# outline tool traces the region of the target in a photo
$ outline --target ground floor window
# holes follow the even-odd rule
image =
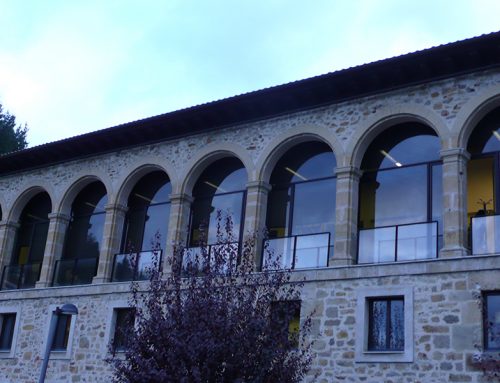
[[[0,316],[0,352],[9,352],[11,349],[13,340],[16,318],[16,313],[2,313]]]
[[[496,291],[494,292],[488,292],[484,294],[484,350],[500,350],[500,291]]]
[[[368,345],[367,349],[370,351],[404,351],[404,297],[378,297],[368,299],[368,320],[369,324],[368,337]]]

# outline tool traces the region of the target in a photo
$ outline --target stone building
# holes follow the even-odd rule
[[[53,309],[67,301],[76,305],[80,314],[60,321],[46,380],[53,382],[104,382],[111,371],[104,361],[127,304],[128,280],[142,277],[143,268],[151,259],[151,234],[160,229],[163,254],[168,254],[175,242],[195,247],[200,234],[199,223],[205,220],[210,245],[217,245],[213,232],[214,210],[232,216],[237,230],[236,245],[246,233],[265,227],[270,231],[269,246],[284,252],[284,265],[306,281],[301,298],[301,317],[313,312],[314,366],[321,382],[486,382],[470,361],[477,345],[488,350],[500,349],[500,341],[490,336],[500,324],[500,227],[499,211],[500,163],[500,33],[495,33],[141,120],[0,156],[0,261],[2,268],[0,299],[0,382],[36,382]],[[269,256],[260,245],[255,257],[257,267],[265,267]],[[138,268],[130,269],[129,256],[139,257]],[[122,255],[131,243],[138,254]],[[481,293],[487,305],[477,305]]]

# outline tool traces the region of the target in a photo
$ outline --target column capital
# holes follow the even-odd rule
[[[466,160],[466,161],[470,160],[470,155],[466,149],[462,148],[453,148],[451,149],[445,149],[440,151],[440,155],[443,162],[450,162],[458,160]]]
[[[62,213],[49,213],[48,216],[49,220],[54,221],[58,221],[69,222],[71,218],[69,215]]]
[[[4,220],[5,221],[0,221],[0,229],[3,228],[9,229],[7,228],[17,229],[20,227],[20,223],[17,222]]]
[[[269,183],[265,181],[257,180],[258,181],[253,181],[247,182],[246,186],[248,191],[257,192],[261,191],[264,192],[269,192],[272,188],[272,187]]]
[[[360,169],[356,167],[352,166],[344,166],[342,167],[338,167],[335,169],[335,173],[338,179],[339,178],[355,178],[359,179],[361,177],[362,173]]]
[[[169,197],[171,203],[176,203],[178,204],[187,203],[191,204],[194,200],[194,199],[191,195],[184,193],[179,193],[175,194],[170,194]]]
[[[118,212],[125,213],[128,211],[128,207],[117,203],[109,203],[111,204],[106,204],[104,208],[106,212],[111,212],[115,211]]]

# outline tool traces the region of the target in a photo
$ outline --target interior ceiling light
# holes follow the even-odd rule
[[[44,220],[44,219],[35,215],[29,213],[26,215],[30,218],[34,218],[33,219],[41,221]]]
[[[500,134],[495,130],[493,131],[492,131],[494,136],[500,141]]]
[[[285,167],[285,170],[305,181],[307,181],[307,178],[303,176],[297,172],[288,167]]]
[[[214,184],[208,181],[204,181],[204,183],[217,190],[218,191],[222,192],[226,192],[227,191],[222,188],[221,188]]]
[[[403,165],[395,159],[388,153],[384,150],[380,150],[381,154],[382,154],[392,162],[396,165],[394,166],[400,167]]]
[[[85,202],[85,204],[93,208],[96,208],[97,206],[89,202]]]
[[[147,197],[137,193],[135,193],[133,194],[139,198],[151,203],[152,201],[151,199],[147,198]]]

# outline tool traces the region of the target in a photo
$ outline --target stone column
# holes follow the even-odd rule
[[[110,281],[114,255],[120,251],[120,247],[122,236],[126,213],[128,208],[119,204],[109,204],[105,206],[106,213],[103,234],[102,246],[100,251],[97,274],[93,279],[93,283],[104,283]]]
[[[20,227],[20,224],[15,222],[9,221],[0,221],[0,278],[3,271],[4,266],[10,263],[14,246],[14,242],[18,228]]]
[[[175,249],[186,245],[187,238],[189,227],[190,214],[191,210],[191,205],[193,201],[193,197],[184,193],[178,194],[170,194],[170,201],[171,205],[166,245],[166,249],[164,249],[163,258],[163,271],[169,273],[171,269],[170,259],[174,254]]]
[[[440,252],[440,257],[458,257],[467,255],[469,252],[467,248],[467,200],[466,196],[467,182],[467,163],[470,158],[470,156],[465,149],[458,148],[443,150],[440,152],[443,163],[443,226],[444,246]]]
[[[336,184],[336,217],[335,230],[334,251],[333,258],[330,254],[329,266],[338,266],[354,264],[357,256],[357,234],[359,181],[361,174],[360,170],[355,167],[347,166],[345,167],[338,167],[336,170],[337,179]]]
[[[264,231],[266,224],[266,217],[268,194],[271,189],[271,185],[264,181],[254,181],[247,183],[247,191],[245,213],[245,217],[243,229],[243,244],[246,239],[255,241],[253,249],[253,258],[255,261],[256,267],[259,268],[261,263],[262,249],[264,235]]]
[[[69,215],[58,213],[52,213],[48,215],[50,221],[49,225],[41,270],[39,279],[36,285],[37,288],[41,288],[50,286],[52,281],[52,276],[54,272],[55,262],[57,259],[61,259],[64,244],[65,236],[70,220]]]

